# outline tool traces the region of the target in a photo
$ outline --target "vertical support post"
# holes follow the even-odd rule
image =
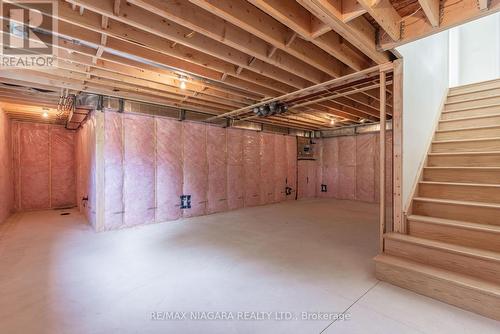
[[[403,214],[402,185],[403,169],[403,86],[403,59],[398,59],[394,61],[393,86],[393,166],[393,202],[394,232],[401,233],[407,233],[406,220]]]
[[[380,156],[379,160],[380,166],[380,227],[379,235],[380,239],[380,253],[382,253],[384,249],[384,238],[386,219],[386,194],[385,177],[386,173],[385,169],[386,159],[386,72],[381,69],[380,76],[380,144]]]

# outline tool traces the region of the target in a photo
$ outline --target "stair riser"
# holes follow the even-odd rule
[[[495,208],[481,207],[465,205],[461,204],[441,203],[426,202],[417,200],[413,200],[413,214],[417,215],[456,220],[482,224],[500,225],[500,210]]]
[[[415,244],[404,242],[397,240],[385,239],[385,254],[407,259],[450,271],[472,276],[477,278],[496,283],[500,283],[500,264],[494,261],[471,257],[457,254],[440,249],[435,249]]]
[[[447,103],[444,110],[447,111],[460,109],[467,108],[473,108],[483,106],[495,106],[500,105],[500,97],[491,97],[489,98],[482,99],[478,100],[475,100],[464,102],[453,103],[449,104]]]
[[[433,184],[429,184],[421,183],[419,186],[419,197],[435,198],[444,199],[480,202],[499,203],[500,205],[500,187],[492,187],[470,186],[453,185]]]
[[[438,126],[438,130],[453,130],[463,128],[473,127],[496,126],[500,126],[500,116],[493,116],[489,117],[486,117],[474,119],[466,119],[462,120],[450,121],[445,122],[441,121]]]
[[[451,169],[427,169],[427,167],[424,171],[424,181],[446,182],[465,183],[473,183],[500,184],[500,172],[496,170],[473,170]]]
[[[445,156],[429,156],[428,161],[428,166],[433,167],[500,167],[500,151],[499,154],[470,155],[461,155],[457,156],[453,155]]]
[[[468,247],[472,247],[485,250],[500,252],[500,234],[467,229],[452,226],[435,224],[409,220],[408,221],[408,233],[412,236],[459,245]]]
[[[500,95],[500,87],[490,89],[466,93],[460,95],[450,96],[447,98],[447,102],[450,103],[461,102],[465,100],[476,99],[477,99],[498,95]]]
[[[415,292],[444,302],[482,315],[493,319],[500,320],[500,299],[496,297],[459,284],[455,284],[426,274],[404,268],[394,266],[378,262],[376,264],[376,277],[380,280],[384,281]]]
[[[439,141],[444,140],[451,140],[472,139],[489,138],[496,137],[500,136],[500,127],[493,127],[495,128],[475,129],[461,130],[457,131],[443,132],[436,132],[435,140]]]
[[[471,141],[459,142],[433,143],[432,146],[432,152],[435,153],[458,152],[470,152],[493,151],[500,151],[500,139],[492,139],[490,140]]]
[[[500,80],[495,80],[493,81],[483,82],[475,84],[458,87],[456,87],[450,88],[449,93],[450,96],[463,95],[477,92],[482,90],[493,89],[500,87]]]
[[[492,107],[487,107],[479,109],[475,109],[459,111],[451,112],[443,112],[441,118],[441,120],[446,120],[462,118],[473,117],[480,116],[495,115],[500,113],[500,106],[496,106]]]

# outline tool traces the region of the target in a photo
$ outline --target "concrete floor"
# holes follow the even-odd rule
[[[0,333],[72,333],[357,333],[500,333],[500,323],[377,281],[374,277],[372,257],[377,254],[377,207],[371,204],[329,200],[308,200],[247,209],[180,221],[96,234],[74,210],[70,216],[61,216],[59,210],[18,214],[0,227]],[[297,316],[297,320],[276,320],[276,313],[271,314],[272,320],[179,320],[173,321],[151,320],[153,311],[158,319],[170,311],[177,312],[207,312],[212,311],[227,312],[226,317],[268,317],[257,313],[242,314],[237,312],[279,312],[284,317]],[[346,312],[350,320],[301,320],[302,312]]]

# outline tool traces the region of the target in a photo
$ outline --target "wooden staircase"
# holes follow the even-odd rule
[[[500,321],[500,79],[486,82],[454,88],[450,91],[407,217],[407,234],[388,233],[384,237],[384,252],[376,257],[376,274],[379,279]]]

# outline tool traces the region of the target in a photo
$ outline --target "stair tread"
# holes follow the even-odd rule
[[[480,138],[462,139],[443,140],[441,140],[432,142],[433,144],[446,143],[451,143],[458,142],[456,143],[467,142],[475,142],[488,141],[495,140],[500,141],[500,137],[490,137],[488,138]]]
[[[432,181],[421,181],[418,183],[424,184],[443,185],[462,186],[466,186],[485,187],[500,188],[500,184],[475,183],[455,182]]]
[[[430,152],[429,155],[441,156],[444,155],[500,155],[500,151],[462,151],[460,152]]]
[[[444,123],[460,121],[475,120],[477,119],[488,118],[500,117],[500,113],[494,113],[496,114],[483,115],[473,116],[460,118],[450,119],[443,119],[439,120],[440,123]]]
[[[460,103],[478,101],[488,99],[500,98],[500,94],[493,94],[495,95],[488,96],[478,97],[466,99],[458,101],[448,102],[444,103],[447,105],[457,104]]]
[[[493,88],[500,88],[500,79],[492,79],[490,80],[482,81],[463,85],[454,87],[450,87],[448,96],[452,96],[464,94],[465,93],[457,93],[453,94],[454,91],[470,88],[479,87],[490,84],[497,84],[499,85]],[[479,89],[479,91],[485,90],[492,89],[491,87],[487,88]]]
[[[402,241],[423,246],[430,248],[441,250],[460,255],[465,256],[491,261],[500,262],[500,253],[471,247],[464,246],[438,241],[413,236],[405,234],[395,233],[389,233],[384,235],[386,239]]]
[[[494,203],[482,202],[468,201],[456,200],[442,199],[423,197],[416,197],[413,199],[417,201],[432,202],[436,203],[453,204],[472,206],[477,206],[487,208],[495,208],[500,209],[500,204]]]
[[[473,106],[460,108],[444,110],[445,113],[461,112],[470,110],[474,110],[487,109],[491,108],[500,107],[500,102],[495,102],[497,103],[483,105]]]
[[[449,93],[448,96],[449,97],[454,97],[463,95],[474,94],[488,91],[492,91],[500,89],[500,84],[496,87],[490,87],[479,89],[474,91],[458,93],[453,93],[452,91],[458,88],[451,88]],[[460,89],[459,87],[458,89]]]
[[[463,131],[484,130],[498,128],[500,128],[500,125],[490,125],[488,126],[467,127],[459,128],[448,130],[436,130],[436,133],[440,133],[455,132]]]
[[[438,218],[429,216],[413,215],[408,216],[408,220],[423,222],[431,223],[439,225],[444,225],[462,228],[465,229],[480,231],[491,233],[496,233],[500,234],[500,226],[484,224],[455,220],[448,219],[442,218]]]
[[[475,170],[496,170],[494,171],[500,170],[500,167],[492,166],[493,167],[474,166],[448,166],[430,166],[428,167],[424,167],[427,169],[455,169],[460,170],[458,169]]]
[[[418,272],[422,274],[455,284],[457,284],[495,297],[500,298],[500,286],[496,284],[463,274],[458,273],[419,263],[409,260],[385,254],[380,254],[373,259],[377,262],[383,263],[406,269],[414,272]]]

